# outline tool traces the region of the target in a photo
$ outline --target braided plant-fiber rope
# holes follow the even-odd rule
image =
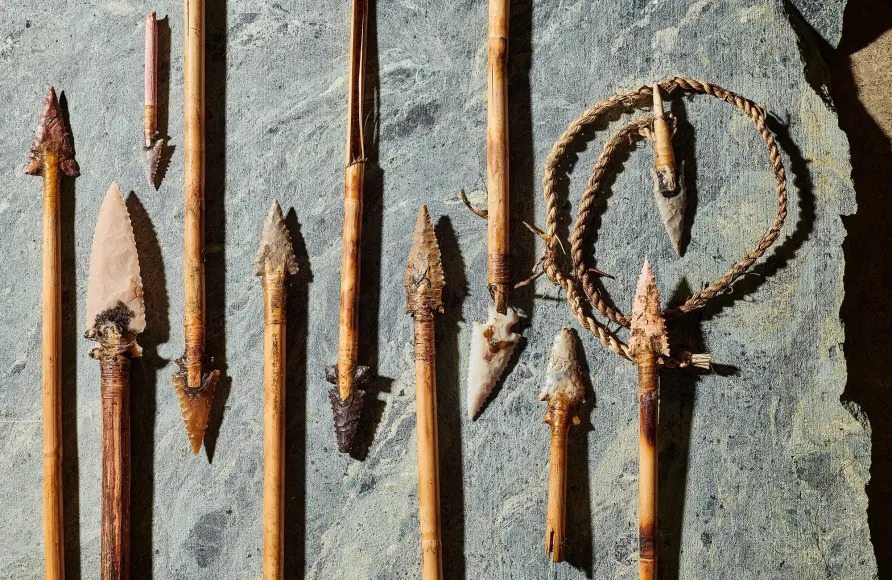
[[[543,180],[546,205],[546,243],[542,258],[543,270],[550,280],[565,291],[572,312],[582,326],[592,332],[606,348],[631,361],[628,346],[605,324],[594,318],[592,308],[598,310],[609,322],[628,329],[630,318],[605,300],[601,286],[585,262],[584,244],[596,197],[611,161],[616,152],[649,130],[654,117],[647,117],[633,121],[624,127],[606,143],[593,169],[582,197],[570,242],[570,256],[575,276],[563,273],[557,263],[559,240],[557,232],[558,204],[557,183],[566,172],[560,166],[573,142],[586,130],[624,112],[651,104],[653,91],[651,86],[642,86],[630,92],[615,95],[594,104],[572,123],[554,145],[546,163]],[[668,320],[702,307],[711,299],[730,290],[732,286],[777,239],[787,215],[786,177],[780,153],[772,133],[766,126],[767,112],[753,102],[726,89],[698,80],[685,77],[671,77],[658,82],[661,91],[670,94],[679,90],[709,95],[738,107],[755,125],[768,149],[769,157],[776,179],[777,212],[774,221],[752,250],[748,252],[723,275],[706,287],[690,296],[682,305],[663,311]],[[708,367],[709,356],[681,353],[663,362],[670,367],[696,366]]]

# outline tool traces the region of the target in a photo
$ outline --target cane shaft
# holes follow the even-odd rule
[[[61,406],[61,289],[60,202],[60,161],[57,151],[48,149],[44,156],[43,228],[42,367],[44,482],[44,529],[46,572],[46,580],[64,580],[64,557],[62,463]]]
[[[545,538],[545,546],[546,552],[551,554],[554,562],[563,562],[563,551],[565,543],[566,513],[568,437],[572,407],[567,401],[559,398],[551,403],[546,421],[551,427],[550,467],[547,518],[547,526]]]
[[[488,283],[498,312],[505,314],[507,307],[510,277],[509,258],[509,172],[507,75],[509,0],[490,0],[489,12],[488,64],[487,155],[488,221]]]
[[[657,355],[651,351],[638,355],[637,360],[639,383],[639,404],[640,426],[639,449],[640,458],[639,475],[639,523],[640,579],[645,580],[657,579],[657,501],[658,479],[657,435],[659,384]]]
[[[274,275],[265,275],[264,281],[265,363],[264,384],[265,388],[264,427],[263,576],[263,580],[282,580],[284,573],[283,559],[284,555],[284,467],[285,435],[286,295],[284,273],[282,269]]]
[[[420,525],[422,543],[422,579],[427,580],[439,580],[443,578],[440,526],[440,493],[438,461],[438,447],[434,318],[428,314],[416,313],[414,319],[416,378],[416,398]]]

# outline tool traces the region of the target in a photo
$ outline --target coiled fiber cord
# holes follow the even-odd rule
[[[563,273],[558,264],[558,248],[562,247],[557,234],[558,207],[557,184],[564,171],[559,167],[571,144],[587,129],[620,113],[652,104],[652,86],[643,86],[630,92],[618,94],[594,104],[572,123],[555,144],[546,162],[543,180],[547,213],[545,239],[546,243],[540,263],[549,280],[564,290],[572,312],[582,326],[592,332],[605,347],[622,357],[631,360],[628,346],[607,327],[610,322],[625,328],[630,327],[630,317],[607,303],[593,273],[585,262],[584,243],[593,207],[606,170],[618,148],[648,132],[654,117],[646,117],[632,122],[625,126],[606,143],[593,169],[579,206],[578,213],[570,241],[570,255],[573,273]],[[658,82],[661,93],[670,94],[679,90],[709,95],[738,107],[755,125],[768,149],[769,157],[776,179],[777,212],[774,221],[752,250],[714,282],[688,298],[682,305],[663,311],[666,319],[673,319],[702,307],[710,300],[731,290],[732,286],[777,239],[787,215],[786,177],[780,153],[773,135],[766,126],[767,112],[753,102],[730,91],[704,81],[683,77],[671,77]],[[681,352],[662,362],[667,367],[691,367],[710,368],[710,355]],[[595,308],[608,320],[603,324],[593,316]]]

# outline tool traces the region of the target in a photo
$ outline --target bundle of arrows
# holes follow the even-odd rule
[[[130,442],[129,381],[131,358],[141,356],[142,352],[135,339],[146,327],[142,283],[134,234],[124,200],[116,184],[112,184],[100,209],[93,240],[87,300],[87,329],[85,337],[99,344],[91,350],[90,356],[100,362],[102,414],[102,510],[100,570],[102,580],[121,580],[129,577],[130,517]]]
[[[198,455],[207,428],[211,405],[219,375],[217,370],[207,372],[205,312],[205,274],[203,250],[203,230],[205,170],[204,131],[205,123],[204,72],[204,40],[205,0],[185,0],[186,38],[184,54],[184,110],[185,222],[184,227],[185,355],[176,361],[179,368],[173,375],[174,384],[193,452]]]
[[[509,0],[491,0],[489,5],[487,143],[487,173],[488,207],[487,212],[475,212],[487,218],[488,232],[488,284],[493,303],[488,310],[488,320],[484,323],[475,322],[472,329],[471,348],[468,372],[468,411],[471,418],[477,416],[511,358],[520,336],[510,330],[519,320],[518,313],[508,305],[510,274],[509,239],[509,170],[507,77],[508,21]]]
[[[76,160],[72,134],[66,125],[54,88],[50,86],[30,151],[25,173],[43,177],[43,259],[42,336],[44,493],[43,503],[46,576],[47,580],[62,580],[64,576],[64,557],[62,483],[61,385],[61,262],[60,227],[61,181],[63,175],[77,177],[80,173]]]
[[[336,385],[329,393],[339,451],[345,454],[351,452],[365,401],[365,392],[359,388],[371,380],[370,368],[358,364],[360,248],[363,206],[363,191],[365,162],[363,124],[364,83],[366,59],[368,8],[368,0],[352,0],[348,102],[348,117],[345,179],[343,242],[340,299],[338,356],[336,364],[325,368],[327,381]]]
[[[440,499],[436,389],[436,356],[434,323],[436,314],[443,311],[442,293],[445,281],[436,235],[426,206],[421,206],[417,219],[404,282],[407,300],[406,312],[413,315],[416,376],[416,400],[420,526],[422,543],[422,580],[439,580],[443,577],[440,532]]]
[[[297,262],[279,202],[274,201],[265,222],[258,251],[254,263],[254,276],[260,276],[264,294],[264,464],[263,535],[263,577],[270,580],[283,578],[284,515],[285,406],[287,299],[286,276],[297,274]]]

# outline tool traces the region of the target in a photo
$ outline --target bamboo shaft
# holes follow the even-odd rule
[[[422,541],[422,580],[439,580],[443,578],[440,524],[440,486],[439,482],[435,347],[434,318],[430,314],[415,313],[414,320],[416,377],[416,403],[417,427],[420,528]]]
[[[657,356],[654,352],[649,351],[638,355],[636,362],[638,367],[639,385],[639,404],[640,426],[639,449],[640,460],[639,473],[639,521],[640,579],[645,580],[655,580],[657,576],[657,500],[658,478],[657,435],[659,384]]]
[[[264,478],[263,511],[263,580],[281,580],[284,576],[284,485],[286,342],[286,297],[284,267],[277,272],[271,273],[268,268],[264,278],[264,329],[265,357],[264,380],[265,397],[264,412]]]
[[[550,553],[554,562],[563,562],[563,552],[565,541],[566,515],[568,435],[570,424],[570,416],[571,406],[565,399],[557,399],[551,406],[546,420],[551,426],[550,468],[547,515],[547,526],[545,538],[545,545],[546,553]]]
[[[100,572],[102,580],[127,580],[130,575],[130,445],[129,384],[130,359],[122,355],[112,355],[100,360],[101,378],[102,429],[102,503]]]
[[[507,68],[508,44],[509,0],[490,0],[489,10],[488,69],[487,161],[488,213],[488,281],[497,311],[501,313],[506,313],[510,275],[509,250],[509,168]]]
[[[201,389],[201,374],[205,348],[205,315],[203,241],[205,160],[204,38],[205,8],[204,0],[185,0],[184,91],[184,132],[185,212],[184,245],[185,319],[185,359],[187,367],[187,384],[190,389]]]
[[[144,82],[144,135],[146,148],[151,146],[157,132],[157,113],[156,109],[157,95],[157,42],[158,28],[155,11],[151,11],[146,17],[145,46],[144,59],[145,63]]]
[[[348,106],[348,116],[345,180],[344,218],[339,324],[338,369],[338,389],[340,398],[345,401],[352,392],[358,357],[358,317],[361,231],[362,225],[364,169],[365,160],[362,121],[362,109],[364,94],[368,8],[366,0],[354,0],[352,4]]]
[[[43,434],[44,471],[44,530],[46,573],[47,580],[64,580],[64,555],[62,481],[61,386],[61,276],[60,213],[60,160],[56,151],[49,149],[45,151],[43,197],[44,204],[43,221],[42,341],[43,347],[42,364]]]

